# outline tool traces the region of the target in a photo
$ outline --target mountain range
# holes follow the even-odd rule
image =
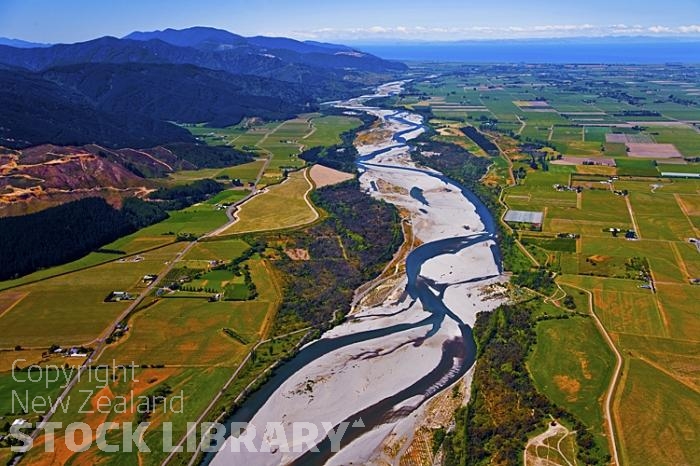
[[[151,147],[165,143],[194,141],[188,131],[172,123],[208,123],[214,126],[225,126],[238,123],[243,117],[254,116],[269,119],[283,119],[298,113],[315,109],[319,101],[344,97],[356,93],[366,86],[406,69],[402,63],[388,61],[346,46],[271,37],[244,37],[219,29],[195,27],[190,29],[131,33],[123,38],[105,37],[74,44],[59,44],[46,47],[30,44],[0,45],[0,102],[4,108],[0,115],[0,145],[13,148],[22,148],[39,144],[80,145],[94,143],[110,148]]]

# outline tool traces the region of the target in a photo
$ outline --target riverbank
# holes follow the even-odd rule
[[[494,254],[493,232],[486,228],[494,222],[483,220],[484,213],[465,196],[461,187],[441,177],[438,172],[419,168],[412,162],[406,141],[422,134],[421,117],[415,114],[363,107],[367,96],[344,103],[346,107],[376,115],[380,120],[373,130],[384,137],[373,139],[371,145],[358,145],[361,188],[372,196],[393,204],[409,214],[414,236],[422,245],[410,253],[406,261],[406,275],[380,306],[360,308],[353,318],[329,331],[302,351],[300,357],[309,361],[287,378],[252,417],[251,423],[259,434],[254,441],[257,450],[267,446],[267,453],[229,451],[235,443],[231,438],[213,460],[213,464],[229,464],[234,461],[252,464],[330,464],[367,463],[380,454],[385,440],[411,435],[420,417],[420,407],[435,395],[461,379],[474,362],[475,350],[470,327],[477,313],[493,309],[503,302],[500,297],[492,298],[486,286],[502,280],[499,261]],[[319,444],[320,453],[305,452],[309,445],[300,445],[293,440],[294,422],[311,422],[322,432],[312,443]],[[340,453],[330,451],[322,425],[335,428],[342,422],[356,423],[360,420],[364,426],[350,427],[342,440]],[[278,431],[262,434],[272,422],[282,422],[283,439]],[[380,88],[378,96],[401,88],[399,83]]]

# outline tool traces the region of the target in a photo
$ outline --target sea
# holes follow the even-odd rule
[[[673,63],[700,64],[700,40],[675,40],[630,42],[620,41],[595,41],[581,42],[553,39],[548,41],[539,40],[535,41],[521,40],[412,43],[352,44],[359,49],[386,59],[408,61],[460,62],[475,63],[556,63],[586,64],[590,63],[611,64],[668,64]]]

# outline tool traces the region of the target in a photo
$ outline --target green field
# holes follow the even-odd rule
[[[14,366],[18,369],[14,373],[6,372],[0,374],[0,415],[2,419],[0,426],[0,432],[5,432],[2,426],[7,422],[12,423],[15,419],[22,418],[32,423],[37,423],[40,410],[31,410],[27,413],[23,412],[23,408],[28,406],[41,407],[41,412],[48,411],[48,407],[56,398],[60,392],[62,387],[68,380],[66,374],[70,374],[70,371],[63,372],[54,370],[34,371],[30,374],[20,369],[28,367],[32,361],[18,361],[24,358],[21,352],[14,352],[18,363]]]
[[[656,126],[645,128],[645,132],[653,136],[654,140],[659,143],[667,143],[675,145],[678,150],[685,156],[690,157],[696,157],[700,156],[700,134],[697,130],[686,127],[665,127]]]
[[[300,225],[311,222],[317,218],[317,214],[314,208],[307,203],[307,194],[311,188],[311,184],[306,180],[305,171],[299,171],[290,174],[288,180],[280,184],[271,187],[265,192],[253,198],[241,206],[236,216],[240,219],[224,232],[225,234],[282,229]]]
[[[220,204],[231,204],[241,200],[247,196],[251,192],[246,189],[230,189],[221,192],[206,201],[205,204],[213,205]]]
[[[116,360],[118,364],[125,364],[133,361],[139,364],[202,365],[224,365],[230,367],[245,356],[247,348],[224,334],[221,330],[225,327],[230,327],[254,341],[269,310],[269,303],[260,301],[250,302],[232,302],[224,301],[211,303],[205,298],[182,298],[162,299],[156,304],[137,314],[131,319],[130,324],[133,329],[117,343],[110,346],[103,356],[102,361]]]
[[[361,121],[353,117],[310,114],[282,122],[272,122],[249,129],[240,127],[212,128],[196,125],[187,128],[200,139],[212,145],[224,144],[257,152],[259,159],[239,166],[182,171],[171,174],[162,184],[170,187],[202,179],[217,179],[225,183],[238,177],[246,187],[228,189],[207,200],[179,211],[170,211],[168,219],[104,246],[112,252],[94,252],[79,260],[0,284],[0,317],[0,328],[6,330],[0,338],[0,368],[9,368],[15,357],[25,357],[29,363],[41,361],[43,352],[52,344],[96,346],[98,338],[107,336],[113,322],[133,301],[103,302],[112,291],[126,291],[137,297],[148,286],[141,278],[147,274],[159,275],[173,261],[180,261],[174,270],[204,270],[204,274],[185,285],[220,292],[230,301],[210,302],[211,292],[151,292],[127,319],[128,331],[107,345],[97,364],[136,364],[139,382],[113,382],[107,390],[108,397],[134,392],[147,394],[168,386],[174,391],[184,390],[185,413],[174,415],[158,408],[149,418],[155,424],[144,437],[155,453],[148,455],[124,454],[107,456],[93,448],[78,459],[62,445],[64,431],[58,430],[57,449],[51,460],[62,464],[108,460],[113,464],[160,464],[166,455],[160,451],[159,427],[163,421],[175,421],[175,442],[185,433],[185,423],[198,417],[256,343],[268,336],[282,296],[273,267],[257,254],[245,262],[258,295],[253,297],[245,276],[217,268],[243,254],[251,246],[239,238],[212,238],[193,244],[186,257],[178,255],[189,243],[176,241],[177,234],[203,235],[228,222],[224,206],[241,200],[249,194],[248,185],[262,176],[260,186],[276,184],[241,208],[236,230],[227,232],[260,231],[293,227],[311,222],[319,216],[306,197],[312,188],[303,171],[291,172],[287,181],[278,185],[285,169],[302,167],[305,163],[296,156],[305,147],[340,144],[340,134],[359,126]],[[245,377],[233,385],[239,391],[256,375],[291,349],[304,332],[263,345],[266,355],[258,357]],[[81,414],[71,407],[67,413],[56,413],[55,421],[83,421],[92,425],[104,421],[137,421],[136,413]],[[106,395],[93,381],[81,381],[71,395],[73,403],[80,404],[87,395],[79,389],[97,390],[90,396]],[[4,372],[0,378],[0,391],[12,391]],[[25,462],[44,461],[34,449]],[[13,419],[5,405],[0,403],[1,416]],[[52,386],[38,394],[56,394],[59,388]],[[284,329],[302,327],[288,321]],[[58,356],[44,362],[64,363]],[[114,444],[116,437],[109,433],[108,438]],[[21,344],[23,351],[12,351]]]
[[[233,167],[219,168],[210,168],[194,170],[185,170],[176,172],[169,175],[168,181],[172,184],[186,184],[196,180],[205,179],[214,179],[225,176],[231,179],[240,179],[245,183],[254,182],[258,175],[264,164],[264,160],[258,160]]]
[[[87,460],[94,464],[107,460],[112,464],[123,465],[137,464],[160,465],[168,453],[163,451],[162,422],[173,422],[173,442],[179,441],[186,431],[186,423],[195,420],[230,376],[230,369],[220,368],[148,368],[115,372],[117,377],[106,385],[94,378],[82,377],[69,401],[72,408],[66,411],[59,410],[53,418],[65,426],[73,422],[84,422],[92,426],[106,422],[115,422],[121,427],[123,422],[138,423],[139,415],[135,408],[143,401],[139,397],[155,393],[167,386],[170,392],[164,404],[159,404],[147,419],[151,424],[143,437],[151,452],[140,453],[136,448],[131,452],[109,453],[103,452],[94,447],[86,452],[76,453],[69,450],[65,443],[65,428],[56,429],[55,452],[50,456],[61,464],[72,464]],[[44,448],[31,449],[24,461],[30,464],[46,461],[47,455],[40,455]],[[106,439],[108,443],[118,445],[121,441],[123,432],[119,429],[107,432]],[[124,397],[128,403],[126,412],[107,406],[105,401],[119,402],[118,397]],[[79,413],[77,408],[88,400],[85,411],[94,411]],[[102,408],[96,409],[96,401],[99,396],[104,404]],[[41,443],[45,440],[41,435],[37,441]]]
[[[614,365],[614,357],[590,318],[574,317],[566,319],[559,319],[540,322],[537,326],[537,344],[528,362],[528,367],[539,389],[559,405],[571,411],[598,435],[605,433],[602,403],[603,397],[611,378]]]
[[[177,243],[142,255],[144,260],[137,262],[113,262],[82,271],[52,278],[4,292],[20,292],[26,295],[11,310],[0,317],[0,328],[13,330],[0,334],[0,347],[6,348],[21,345],[27,347],[43,346],[47,348],[52,344],[60,344],[64,345],[90,343],[125,309],[129,306],[129,301],[115,302],[103,302],[109,293],[116,290],[132,292],[137,295],[142,288],[142,277],[147,274],[157,274],[165,266],[164,262],[173,258],[177,252],[185,248],[185,243]]]
[[[700,404],[700,394],[697,390],[685,385],[658,368],[633,357],[625,366],[624,384],[615,401],[618,420],[618,430],[621,442],[621,461],[625,464],[694,464],[700,454],[700,442],[695,441],[700,424],[700,412],[697,408]],[[649,448],[649,445],[662,445],[662,448]]]
[[[80,259],[62,265],[40,270],[35,272],[13,280],[0,281],[0,291],[9,288],[48,278],[120,259],[123,256],[119,254],[100,252],[92,252]],[[160,235],[154,236],[142,230],[126,236],[106,245],[100,249],[124,251],[127,254],[136,254],[143,251],[167,245],[174,242],[175,238],[171,236]]]
[[[219,240],[215,241],[208,241],[198,242],[188,253],[182,260],[187,263],[194,262],[220,260],[228,261],[240,256],[245,250],[249,249],[250,246],[242,240],[237,239],[223,241]]]
[[[353,129],[361,125],[361,120],[353,117],[341,116],[326,116],[318,118],[311,119],[311,124],[314,129],[313,133],[303,137],[300,141],[305,147],[326,146],[336,145],[340,143],[340,134]]]

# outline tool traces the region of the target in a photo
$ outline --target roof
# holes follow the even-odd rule
[[[661,172],[661,176],[664,177],[674,177],[693,178],[700,178],[700,173],[693,173],[673,172]]]
[[[508,210],[504,218],[506,222],[529,223],[537,224],[541,224],[543,219],[543,213],[538,211],[530,211]]]

